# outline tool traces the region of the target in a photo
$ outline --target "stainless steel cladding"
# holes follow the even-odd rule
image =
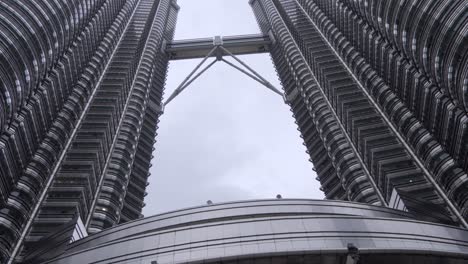
[[[249,0],[262,32],[258,35],[225,37],[225,44],[236,54],[270,52],[283,86],[285,100],[290,106],[327,199],[367,203],[359,206],[350,202],[316,202],[346,211],[360,206],[367,212],[385,212],[382,220],[365,215],[339,216],[333,212],[321,220],[298,209],[297,214],[309,220],[290,217],[284,221],[269,210],[282,205],[281,201],[245,203],[256,210],[266,210],[267,217],[251,212],[259,223],[236,216],[251,209],[239,210],[228,219],[212,219],[214,207],[228,214],[230,204],[194,209],[189,220],[182,215],[166,221],[159,216],[126,224],[74,244],[62,259],[75,255],[110,260],[110,254],[129,254],[145,258],[139,250],[155,239],[167,239],[167,253],[180,249],[185,254],[154,260],[160,263],[199,260],[192,255],[223,258],[251,252],[287,252],[292,245],[305,245],[294,237],[295,227],[300,234],[308,234],[307,226],[327,226],[326,222],[334,224],[336,239],[329,243],[316,237],[306,240],[311,250],[329,250],[351,240],[348,254],[335,253],[336,261],[362,248],[382,250],[388,245],[397,251],[402,249],[401,243],[408,243],[411,255],[422,253],[411,239],[416,238],[424,249],[447,253],[444,263],[458,263],[454,255],[466,252],[466,234],[456,228],[407,220],[406,217],[468,228],[468,4],[462,0],[387,0]],[[206,39],[172,42],[179,8],[175,0],[58,0],[52,1],[0,0],[0,263],[36,261],[38,256],[57,256],[58,252],[41,253],[49,248],[64,249],[69,236],[79,238],[141,217],[158,120],[164,108],[161,102],[169,60],[201,57],[217,43]],[[233,240],[232,255],[223,241],[232,238],[230,233],[245,227],[246,236],[258,236],[268,225],[262,217],[274,224],[285,223],[284,227],[267,231],[266,244]],[[172,225],[179,222],[189,230],[196,225],[201,225],[194,235],[199,236],[207,230],[220,245],[206,244],[207,251],[194,252],[181,242],[200,243],[197,239],[187,241],[188,232]],[[101,238],[105,239],[96,244],[116,251],[91,256],[95,248],[87,248]],[[122,234],[129,234],[139,248],[111,246],[127,243]],[[363,240],[343,238],[354,229],[367,235]],[[321,210],[315,202],[304,202],[304,211]],[[148,245],[149,254],[164,255],[158,246]],[[384,240],[376,239],[377,225],[386,234]],[[285,234],[284,244],[275,240],[279,233]],[[167,237],[158,229],[160,225],[170,230]],[[442,236],[443,231],[454,239],[449,242]],[[172,229],[183,234],[180,242]],[[194,223],[198,216],[207,223]],[[48,239],[56,244],[40,245]],[[137,235],[138,224],[145,228]],[[387,208],[396,208],[407,212],[397,212]],[[83,252],[73,251],[82,245]]]
[[[417,0],[413,1],[289,0],[250,0],[262,32],[273,34],[277,41],[270,50],[293,113],[327,198],[348,200],[392,207],[392,194],[404,203],[403,207],[424,219],[459,224],[468,228],[468,117],[467,113],[468,55],[468,6],[465,1],[435,1]]]
[[[168,58],[162,48],[163,42],[172,41],[178,9],[175,0],[114,0],[75,0],[45,1],[8,0],[0,2],[0,214],[0,262],[5,264],[11,255],[21,260],[23,249],[49,234],[54,228],[67,223],[77,215],[82,219],[88,231],[92,232],[141,217],[150,162],[167,68]]]

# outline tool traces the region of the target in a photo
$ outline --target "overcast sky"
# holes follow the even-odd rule
[[[301,138],[289,108],[280,97],[247,76],[222,63],[218,62],[169,104],[160,120],[156,147],[147,195],[145,201],[147,205],[143,212],[146,216],[177,209],[205,204],[208,199],[217,202],[249,199],[272,198],[279,194],[286,198],[311,198],[322,199],[323,197]],[[175,39],[181,39],[260,33],[247,0],[179,0],[180,9]],[[165,96],[167,98],[197,64],[200,60],[171,61],[166,87]],[[268,53],[240,57],[273,84],[281,88]]]

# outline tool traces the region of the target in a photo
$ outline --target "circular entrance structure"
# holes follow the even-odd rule
[[[274,199],[224,203],[180,210],[141,219],[109,229],[70,244],[66,252],[57,258],[43,263],[58,264],[109,263],[161,264],[170,263],[341,263],[345,264],[388,263],[468,263],[468,231],[456,227],[412,220],[410,214],[392,209],[348,202],[323,200]]]

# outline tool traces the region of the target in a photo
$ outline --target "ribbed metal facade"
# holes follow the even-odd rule
[[[468,3],[464,0],[249,0],[262,32],[273,43],[269,49],[283,86],[286,100],[291,108],[327,199],[346,200],[407,210],[418,219],[468,226]],[[178,9],[176,0],[1,0],[0,5],[0,263],[31,257],[27,250],[41,244],[43,237],[68,238],[62,234],[53,234],[53,229],[71,231],[74,222],[82,223],[90,234],[141,217],[158,120],[162,107],[161,102],[169,58],[165,45],[173,39]]]
[[[271,54],[293,113],[327,198],[340,199],[389,206],[393,192],[404,202],[406,208],[423,218],[466,225],[468,218],[468,117],[467,113],[468,55],[468,4],[464,1],[394,0],[390,1],[314,0],[250,0],[262,32],[276,36]]]
[[[69,222],[78,212],[89,232],[93,232],[140,217],[157,126],[168,62],[163,46],[173,38],[178,8],[176,0],[65,0],[51,1],[5,0],[0,3],[0,263],[5,263],[12,254],[20,257],[24,247],[45,236],[54,228]]]

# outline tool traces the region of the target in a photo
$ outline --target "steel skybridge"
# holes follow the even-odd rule
[[[256,71],[239,58],[238,55],[244,55],[262,53],[268,53],[270,50],[270,45],[274,43],[274,38],[268,35],[258,34],[246,35],[230,36],[226,37],[216,36],[212,38],[206,38],[182,40],[177,40],[165,45],[165,52],[168,53],[171,60],[194,59],[203,58],[201,62],[193,69],[180,85],[176,88],[163,105],[162,112],[165,106],[169,103],[186,88],[218,61],[222,61],[255,80],[275,93],[285,98],[283,93],[264,78]],[[200,67],[211,57],[215,58],[214,60],[199,71]],[[232,57],[239,65],[225,59],[225,56]]]

